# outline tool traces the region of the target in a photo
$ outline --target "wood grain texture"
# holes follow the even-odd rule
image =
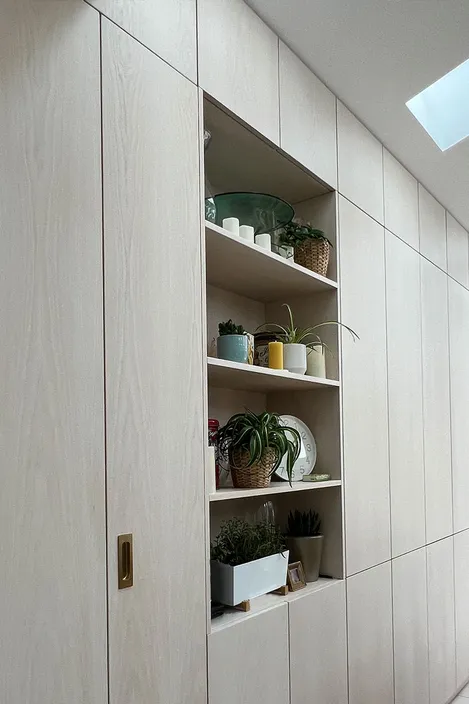
[[[196,15],[196,0],[86,0],[98,10],[196,84],[197,78]]]
[[[427,617],[427,596],[426,551],[422,548],[400,557],[392,561],[393,599],[394,664],[395,678],[395,704],[429,704],[428,634]]]
[[[392,234],[386,231],[386,285],[389,422],[392,557],[425,545],[425,478],[424,473],[422,372],[421,353],[420,255]]]
[[[381,226],[345,199],[340,197],[339,206],[341,279],[341,320],[356,331],[360,338],[355,344],[348,334],[342,335],[343,425],[346,534],[347,538],[347,574],[353,574],[390,558],[390,527],[386,343],[384,231]]]
[[[446,272],[447,266],[446,233],[446,223],[445,210],[427,190],[419,183],[419,218],[420,240],[420,252],[428,259]]]
[[[416,179],[384,148],[383,158],[384,180],[384,223],[386,228],[418,250],[419,246],[419,222],[418,199],[418,184]]]
[[[384,223],[383,182],[383,148],[381,144],[354,116],[339,100],[337,106],[338,144],[338,189],[340,193],[381,223]]]
[[[198,0],[199,85],[205,91],[263,135],[278,145],[279,139],[278,47],[278,38],[256,14],[241,0]]]
[[[95,704],[107,701],[104,482],[102,283],[100,163],[99,22],[96,12],[82,2],[40,2],[25,0],[3,0],[0,9],[0,263],[0,328],[3,334],[0,355],[0,425],[1,471],[0,512],[2,577],[0,583],[0,700],[6,704]]]
[[[425,485],[426,511],[426,543],[438,540],[451,534],[453,529],[450,404],[448,323],[447,276],[425,259],[421,258],[422,316],[422,349],[423,383]]]
[[[469,531],[464,531],[454,536],[454,556],[455,578],[455,619],[456,641],[456,662],[457,680],[456,684],[459,689],[469,678],[469,603],[468,599],[469,589]]]
[[[347,578],[348,649],[349,673],[349,704],[377,703],[382,704],[394,704],[393,671],[392,616],[391,591],[391,566],[389,562]]]
[[[345,597],[345,583],[341,582],[331,587],[296,599],[289,604],[290,650],[291,704],[304,704],[310,701],[314,692],[314,700],[324,704],[347,704],[347,663]],[[314,649],[314,657],[311,657],[312,645],[315,641],[318,647]]]
[[[461,284],[467,288],[469,287],[469,234],[447,211],[446,215],[447,237],[448,274],[455,279]]]
[[[242,621],[209,635],[208,640],[209,684],[209,704],[258,704],[263,701],[272,704],[290,704],[289,672],[287,651],[288,643],[288,607],[286,603],[281,603],[268,611],[248,616]]]
[[[427,570],[428,612],[430,704],[438,704],[449,701],[456,691],[455,631],[454,592],[453,551],[453,537],[435,543],[427,547]]]
[[[103,127],[104,131],[106,331],[108,441],[108,486],[111,701],[115,704],[139,704],[146,701],[198,704],[206,702],[205,637],[204,448],[202,334],[198,138],[198,99],[196,87],[107,20],[103,20]],[[126,592],[117,592],[116,535],[131,531],[134,536],[134,587]]]
[[[335,189],[337,185],[336,99],[334,95],[286,45],[280,41],[279,46],[280,138],[280,147]]]

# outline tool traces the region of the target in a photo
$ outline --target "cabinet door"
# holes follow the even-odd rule
[[[469,447],[469,300],[469,291],[453,280],[448,278],[449,295],[450,368],[451,388],[451,421],[452,455],[453,503],[454,533],[469,528],[469,474],[468,469]]]
[[[341,293],[342,321],[353,328],[361,338],[355,343],[347,333],[342,336],[344,461],[347,547],[347,573],[351,574],[390,559],[390,533],[387,396],[384,231],[382,227],[345,199],[339,198],[341,265]]]
[[[289,686],[288,639],[288,606],[284,603],[268,611],[248,616],[237,624],[212,633],[208,638],[208,656],[209,704],[259,704],[264,702],[271,704],[290,704]]]
[[[426,189],[419,184],[419,204],[420,250],[425,257],[445,271],[447,264],[446,237],[446,227],[445,210]]]
[[[469,234],[447,211],[446,216],[447,238],[448,274],[467,288],[469,285]]]
[[[439,269],[421,257],[422,315],[423,410],[424,414],[424,441],[426,516],[426,539],[428,544],[452,534],[452,493],[451,460],[450,405],[447,283],[447,276]]]
[[[372,568],[347,579],[348,648],[349,672],[349,704],[394,704],[393,675],[392,615],[391,592],[391,570],[390,561],[382,565]]]
[[[455,614],[457,681],[457,688],[461,687],[469,678],[469,601],[468,597],[469,591],[469,531],[464,531],[454,536],[454,558],[455,580]]]
[[[430,691],[430,704],[440,704],[449,700],[456,690],[455,633],[453,550],[453,537],[428,545],[427,550],[428,615]]]
[[[196,0],[127,0],[88,0],[92,5],[131,35],[195,83],[197,79],[196,18]]]
[[[110,683],[112,704],[140,704],[151,701],[185,704],[201,704],[206,698],[204,499],[203,452],[200,233],[198,176],[198,90],[186,79],[113,24],[103,20],[103,92],[106,356],[109,568]],[[134,535],[134,587],[118,592],[116,535],[130,532]]]
[[[347,704],[347,661],[346,638],[345,583],[341,582],[293,600],[289,603],[291,704],[308,704],[313,699],[324,704]]]
[[[392,554],[396,556],[425,545],[425,486],[424,477],[423,444],[422,377],[421,350],[420,254],[386,231],[386,286],[389,416]]]
[[[384,148],[383,162],[384,170],[384,207],[385,227],[418,250],[419,244],[418,184],[416,179]]]
[[[51,2],[3,0],[0,5],[0,223],[0,326],[2,341],[0,351],[0,426],[1,472],[0,513],[2,575],[0,582],[0,700],[6,704],[94,704],[107,701],[104,476],[102,281],[100,144],[99,16],[81,1]]]
[[[278,38],[248,6],[243,0],[198,0],[199,85],[205,91],[274,143],[279,144],[278,46]]]
[[[334,188],[337,184],[336,104],[336,98],[326,87],[296,56],[284,43],[280,41],[279,52],[280,113],[280,144],[283,149]]]
[[[392,563],[393,591],[394,666],[395,678],[395,704],[429,704],[428,636],[427,615],[427,596],[426,551],[422,548],[395,559]]]

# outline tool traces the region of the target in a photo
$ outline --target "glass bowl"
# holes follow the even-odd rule
[[[238,217],[240,225],[249,225],[254,228],[255,234],[270,233],[290,222],[294,215],[294,210],[290,204],[280,198],[267,194],[243,192],[235,192],[216,195],[206,199],[206,219],[222,227],[223,219],[230,217]]]

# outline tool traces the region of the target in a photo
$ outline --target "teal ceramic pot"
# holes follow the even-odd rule
[[[230,361],[242,363],[248,363],[249,349],[249,340],[247,335],[224,335],[217,338],[217,355],[219,359],[224,359]]]

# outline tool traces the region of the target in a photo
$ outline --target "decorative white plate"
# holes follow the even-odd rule
[[[303,476],[311,474],[316,463],[317,456],[317,452],[315,440],[310,430],[299,418],[289,415],[281,415],[280,422],[284,425],[294,428],[299,432],[301,439],[301,447],[299,456],[293,467],[292,477],[292,481],[302,481]],[[286,454],[285,454],[280,464],[275,473],[279,477],[288,481]]]

